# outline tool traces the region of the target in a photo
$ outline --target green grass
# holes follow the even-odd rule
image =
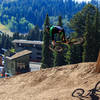
[[[0,30],[8,30],[8,29],[5,25],[1,24],[0,25]]]
[[[10,36],[14,35],[13,34],[8,28],[8,27],[0,23],[0,31],[1,31],[6,34]]]

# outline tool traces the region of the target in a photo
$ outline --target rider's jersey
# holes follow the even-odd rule
[[[64,34],[64,29],[62,27],[58,26],[51,26],[50,29],[50,35],[52,38],[53,41],[54,39],[54,34],[61,34],[59,33],[63,32],[64,35],[65,33]]]
[[[51,26],[50,29],[50,35],[52,38],[52,32],[54,28],[54,26]]]

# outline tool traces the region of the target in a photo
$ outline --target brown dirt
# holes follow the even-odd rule
[[[25,74],[14,76],[10,78],[8,78],[0,79],[0,100],[80,100],[72,96],[72,92],[76,89],[79,88],[83,88],[86,92],[90,89],[94,88],[95,84],[99,81],[100,81],[100,74],[94,72],[95,67],[96,63],[92,62],[88,62],[90,63],[83,63],[70,65],[59,67],[52,68],[38,71],[34,72],[30,72]],[[87,99],[83,99],[86,100],[92,100],[89,98]]]

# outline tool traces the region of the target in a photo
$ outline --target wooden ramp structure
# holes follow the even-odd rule
[[[99,73],[100,73],[100,50],[99,53],[96,64],[96,72]]]

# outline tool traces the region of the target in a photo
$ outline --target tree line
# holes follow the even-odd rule
[[[26,35],[22,34],[18,33],[20,32],[15,32],[14,31],[13,36],[10,36],[5,33],[1,33],[0,36],[0,49],[1,49],[3,48],[8,50],[15,47],[13,46],[12,41],[15,39],[19,39],[32,40],[42,41],[42,36],[43,38],[42,34],[43,36],[43,31],[38,28],[40,27],[36,26],[35,27],[31,29],[28,33],[29,34],[24,34]]]
[[[49,16],[54,16],[52,17],[53,19],[57,16],[62,15],[63,18],[70,20],[74,14],[75,14],[83,8],[86,3],[84,2],[80,3],[80,4],[76,2],[73,0],[65,0],[65,2],[62,0],[41,0],[41,3],[40,0],[13,0],[13,1],[11,0],[7,1],[1,0],[0,5],[0,24],[1,22],[4,26],[5,25],[13,32],[26,33],[35,26],[37,25],[42,29],[43,24],[45,19],[46,14],[48,13]]]

